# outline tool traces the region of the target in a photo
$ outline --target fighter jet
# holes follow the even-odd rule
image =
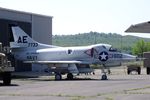
[[[69,79],[73,79],[73,74],[75,73],[79,73],[79,70],[78,70],[76,65],[84,65],[97,64],[101,64],[105,67],[104,68],[112,64],[115,65],[120,65],[122,62],[127,61],[131,61],[136,60],[136,56],[131,55],[123,53],[120,52],[113,48],[112,47],[111,45],[107,44],[98,44],[86,46],[72,47],[63,47],[51,45],[43,44],[38,42],[34,40],[27,34],[18,26],[13,25],[11,27],[14,39],[14,41],[12,42],[10,42],[10,47],[12,48],[12,52],[15,58],[24,62],[25,63],[29,63],[46,64],[50,66],[51,67],[62,68],[66,68],[69,70],[65,73],[67,73],[67,78]],[[62,73],[61,71],[57,71],[56,73],[55,71],[55,80],[61,80],[62,78]],[[103,71],[102,79],[104,80],[108,79],[107,78],[106,72]]]

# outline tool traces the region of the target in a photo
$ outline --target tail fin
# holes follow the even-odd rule
[[[14,42],[10,42],[10,47],[13,48],[28,48],[26,47],[31,48],[37,48],[35,47],[42,48],[50,48],[55,47],[57,46],[48,45],[39,43],[31,38],[28,34],[27,34],[18,26],[11,26],[12,31],[14,39]]]
[[[11,27],[14,39],[14,43],[13,41],[10,45],[12,48],[15,47],[30,47],[29,44],[32,43],[37,43],[37,42],[33,40],[30,36],[23,31],[20,27],[16,26],[13,26]]]

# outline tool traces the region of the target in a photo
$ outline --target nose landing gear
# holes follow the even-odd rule
[[[107,75],[105,74],[103,74],[101,78],[101,80],[108,80]]]
[[[108,80],[107,75],[107,71],[106,73],[105,68],[102,68],[101,72],[102,71],[101,81],[102,80]],[[103,64],[103,66],[104,66],[104,65]]]

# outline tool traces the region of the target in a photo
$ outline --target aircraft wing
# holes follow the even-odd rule
[[[128,32],[141,33],[150,33],[150,21],[146,22],[140,23],[138,24],[132,25],[124,32]]]
[[[92,64],[92,62],[87,61],[89,62],[83,61],[24,61],[24,63],[33,63],[46,64]]]

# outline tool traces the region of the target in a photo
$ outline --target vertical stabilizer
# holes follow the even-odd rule
[[[42,44],[43,43],[38,43],[38,42],[34,40],[27,34],[18,26],[11,26],[12,34],[13,32],[14,42],[10,42],[10,47],[13,48],[38,48],[36,47],[41,48],[50,48],[57,47],[57,46]]]
[[[37,42],[34,40],[19,27],[17,26],[13,26],[11,27],[14,39],[14,42],[11,42],[10,46],[13,48],[16,47],[14,48],[19,47],[37,47],[38,46],[38,42]]]

